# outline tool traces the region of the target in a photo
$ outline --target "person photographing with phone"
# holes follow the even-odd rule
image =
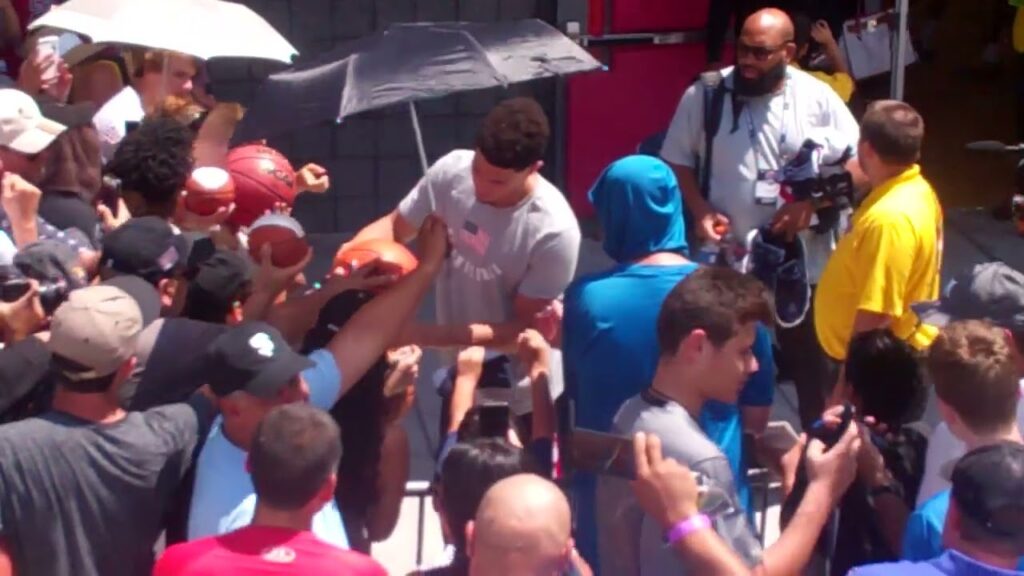
[[[809,560],[814,545],[830,511],[852,481],[856,471],[856,458],[861,440],[855,429],[849,427],[829,450],[817,439],[807,443],[809,489],[797,512],[800,520],[792,524],[772,547],[764,551],[736,494],[735,481],[727,459],[701,430],[696,420],[705,401],[735,402],[744,381],[758,367],[751,351],[757,324],[771,318],[772,312],[764,287],[757,280],[725,267],[699,268],[679,283],[664,301],[657,324],[660,359],[650,388],[627,401],[616,416],[612,433],[630,436],[640,431],[661,437],[667,455],[701,474],[714,489],[726,495],[726,505],[710,524],[746,566],[771,574],[796,574]],[[641,509],[626,479],[601,477],[597,488],[599,544],[602,573],[620,575],[690,574],[685,565],[664,546],[689,533],[689,528],[669,532]]]

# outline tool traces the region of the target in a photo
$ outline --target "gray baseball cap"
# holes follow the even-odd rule
[[[1024,275],[1001,262],[990,262],[977,265],[956,277],[949,283],[940,301],[914,304],[912,308],[924,324],[942,327],[954,320],[987,320],[998,326],[1016,331],[1024,331]]]

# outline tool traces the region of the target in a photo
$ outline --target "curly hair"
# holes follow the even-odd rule
[[[118,178],[124,191],[138,194],[146,204],[146,213],[168,217],[174,213],[179,195],[184,186],[193,165],[192,154],[193,133],[189,128],[173,118],[165,117],[153,117],[145,120],[121,141],[107,167],[109,173]]]
[[[506,100],[497,105],[484,119],[476,138],[475,147],[491,165],[504,169],[510,169],[518,172],[527,169],[543,158],[546,151],[550,134],[550,127],[546,114],[538,103],[530,98],[521,97]]]

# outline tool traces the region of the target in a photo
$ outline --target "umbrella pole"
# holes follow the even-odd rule
[[[436,207],[434,204],[433,192],[431,188],[430,181],[426,177],[429,167],[417,111],[414,102],[409,102],[408,104],[420,161],[422,170],[427,188],[428,196],[430,200],[430,206],[431,212],[434,212]]]
[[[408,104],[419,156],[422,170],[425,176],[429,167],[417,111],[414,102],[409,102]]]

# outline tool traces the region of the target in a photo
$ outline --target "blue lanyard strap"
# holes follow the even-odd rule
[[[746,107],[748,126],[748,134],[754,154],[755,160],[755,170],[760,171],[760,156],[764,153],[766,161],[770,160],[767,151],[762,151],[757,138],[757,131],[755,126],[752,108],[748,102]],[[788,93],[785,86],[783,88],[783,108],[779,139],[780,156],[781,154],[781,149],[786,142],[787,135],[786,128],[786,118],[789,108],[789,102]],[[769,120],[771,104],[769,100],[765,119],[766,123]],[[770,167],[770,162],[766,162],[769,164],[766,168]]]

